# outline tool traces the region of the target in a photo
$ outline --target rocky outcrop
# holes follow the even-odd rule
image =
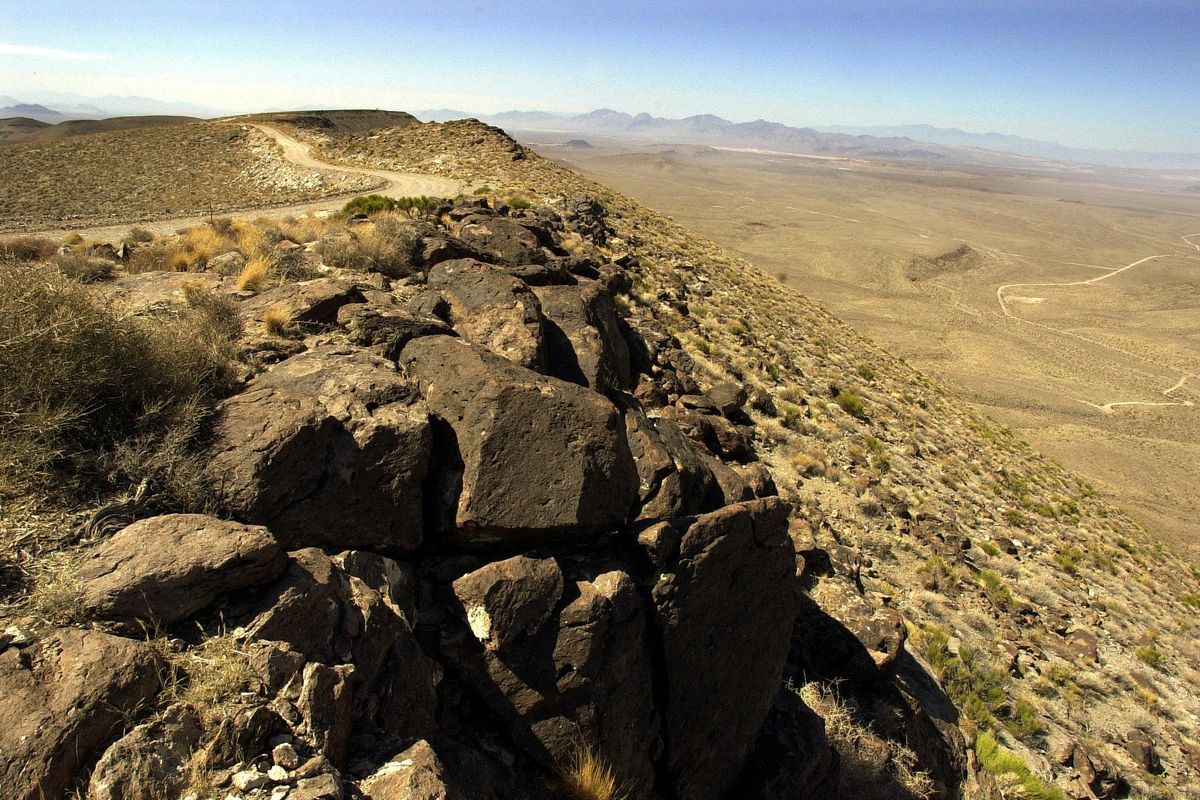
[[[202,610],[223,594],[272,581],[284,568],[286,557],[266,528],[219,520],[205,515],[175,514],[141,520],[121,530],[94,550],[79,568],[82,610],[89,615],[133,627],[171,624]]]
[[[0,653],[0,784],[12,800],[38,800],[61,797],[76,778],[76,770],[119,733],[126,720],[144,711],[160,688],[160,660],[149,645],[99,632],[62,628],[50,632],[24,648],[11,647]]]
[[[807,675],[851,683],[881,734],[907,743],[936,774],[938,797],[957,799],[967,748],[935,685],[906,653],[904,621],[877,596],[862,591],[861,557],[818,546],[804,514],[793,515],[757,449],[770,433],[753,422],[766,401],[697,367],[665,325],[616,297],[632,290],[639,265],[606,226],[604,210],[588,199],[567,203],[565,219],[547,208],[494,209],[481,197],[445,203],[410,226],[419,273],[391,277],[320,268],[326,277],[238,296],[243,319],[260,322],[271,309],[287,318],[286,332],[247,331],[239,344],[250,355],[245,386],[221,402],[208,432],[205,468],[226,518],[176,514],[143,519],[90,549],[78,574],[85,613],[128,633],[160,626],[181,651],[223,641],[227,651],[195,652],[172,666],[182,685],[200,684],[207,666],[224,657],[232,685],[217,706],[141,709],[155,693],[157,659],[146,645],[102,633],[62,630],[34,640],[0,637],[0,778],[21,797],[60,798],[69,784],[89,781],[90,800],[185,794],[192,764],[206,773],[221,796],[320,800],[426,798],[477,800],[580,795],[578,766],[591,763],[630,798],[694,799],[836,797],[840,763],[820,721],[791,684]],[[160,275],[119,286],[126,297],[168,296],[178,282]],[[661,302],[684,308],[685,294],[667,292]]]
[[[251,381],[244,392],[221,404],[216,422],[209,471],[230,511],[248,522],[267,525],[285,546],[371,547],[386,552],[409,552],[422,541],[422,489],[433,439],[426,413],[413,406],[413,387],[383,358],[354,348],[327,346],[294,356]]]
[[[458,627],[447,631],[442,646],[447,658],[506,725],[516,742],[553,772],[570,763],[579,747],[592,747],[613,770],[620,784],[637,797],[648,792],[654,780],[653,761],[659,751],[659,725],[652,690],[654,680],[644,601],[628,568],[621,564],[565,555],[539,558],[521,556],[485,565],[453,581],[452,591],[460,606]]]
[[[541,371],[545,364],[543,322],[538,298],[524,282],[508,274],[501,268],[471,259],[461,259],[437,264],[429,273],[429,287],[438,290],[448,303],[450,321],[464,338],[519,365]]]
[[[575,385],[527,370],[460,340],[447,337],[423,337],[407,344],[399,363],[418,384],[426,405],[437,420],[435,450],[439,459],[430,478],[440,535],[459,541],[473,543],[553,541],[616,530],[624,524],[634,506],[637,483],[636,473],[617,409],[604,397]]]
[[[777,498],[733,505],[680,524],[671,532],[678,542],[665,549],[667,557],[658,567],[662,572],[652,592],[665,666],[666,704],[666,767],[676,795],[683,800],[701,800],[721,797],[731,786],[775,696],[787,654],[794,603],[795,556],[787,531],[788,506]]]

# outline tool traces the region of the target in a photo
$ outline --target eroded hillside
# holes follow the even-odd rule
[[[121,504],[70,505],[33,477],[5,497],[6,629],[0,648],[2,772],[23,798],[86,784],[91,797],[131,796],[150,785],[176,794],[311,797],[396,797],[419,786],[474,797],[937,797],[1187,797],[1197,772],[1196,574],[1079,482],[799,295],[681,227],[518,146],[496,129],[464,121],[349,134],[299,130],[329,160],[380,169],[436,173],[485,187],[479,197],[358,220],[296,218],[257,225],[221,222],[178,238],[133,243],[129,256],[77,243],[76,256],[51,256],[26,296],[55,281],[128,312],[155,331],[170,324],[181,341],[221,345],[195,353],[202,425],[156,419],[163,433],[132,456],[123,438],[38,462],[51,477],[130,492]]]
[[[196,122],[86,134],[44,142],[10,144],[0,148],[0,173],[5,177],[0,192],[0,230],[12,231],[78,227],[189,216],[291,203],[371,188],[379,183],[364,177],[300,168],[286,161],[267,135],[243,123]]]

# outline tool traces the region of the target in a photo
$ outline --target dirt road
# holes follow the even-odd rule
[[[379,183],[372,191],[395,197],[412,196],[453,197],[465,189],[462,182],[438,176],[361,168],[333,164],[321,161],[312,156],[307,145],[273,127],[259,124],[253,126],[272,138],[279,145],[286,160],[298,166],[313,170],[361,175],[375,178]],[[60,238],[70,233],[77,233],[87,238],[106,240],[116,240],[126,234],[131,226],[136,225],[160,235],[171,233],[179,229],[204,224],[209,215],[192,215],[143,222],[135,221],[83,229],[75,228],[47,229],[36,234]],[[265,215],[277,216],[310,214],[342,208],[348,197],[364,192],[338,193],[318,200],[294,204],[250,207],[231,211],[216,211],[218,215],[235,219],[252,219]]]

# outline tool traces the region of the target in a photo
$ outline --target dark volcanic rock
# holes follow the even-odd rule
[[[14,800],[59,800],[76,778],[76,770],[152,699],[161,687],[159,672],[162,665],[154,650],[146,644],[95,631],[57,629],[25,648],[9,648],[0,653],[0,783],[5,797]]]
[[[136,727],[106,750],[94,769],[88,789],[88,800],[153,800],[180,795],[191,777],[189,760],[193,749],[200,740],[202,732],[199,715],[191,709],[178,705],[170,708],[162,717]]]
[[[526,370],[484,350],[450,337],[425,337],[408,343],[401,355],[401,366],[417,380],[429,409],[440,421],[436,449],[442,459],[433,476],[442,532],[464,542],[543,541],[616,530],[625,523],[637,499],[637,476],[618,412],[607,398],[575,385]]]
[[[659,724],[652,694],[653,677],[645,604],[630,573],[618,562],[589,557],[531,558],[521,556],[483,566],[453,582],[453,591],[463,607],[461,624],[442,644],[446,657],[508,727],[516,743],[552,771],[568,764],[581,743],[594,746],[632,797],[644,797],[654,781],[653,760],[658,751]]]
[[[547,370],[551,375],[603,392],[620,392],[632,387],[629,350],[619,326],[612,297],[598,283],[585,283],[578,286],[542,286],[534,289],[546,321]]]
[[[401,741],[431,735],[439,671],[437,665],[423,654],[413,632],[414,605],[411,569],[405,564],[371,553],[352,551],[331,558],[315,547],[293,553],[291,564],[281,578],[255,599],[257,611],[246,627],[255,638],[283,642],[307,660],[327,665],[353,664],[354,671],[348,687],[353,690],[353,712],[349,715],[357,732],[372,732]],[[262,672],[269,674],[274,668],[271,654],[264,654]],[[280,663],[288,669],[295,669],[295,663],[282,652]],[[283,674],[276,682],[285,683],[289,676]]]
[[[476,214],[465,218],[458,230],[458,237],[469,246],[504,264],[515,266],[525,264],[539,264],[547,261],[547,255],[537,234],[528,227],[514,220],[501,217]]]
[[[543,369],[545,363],[543,321],[538,299],[526,284],[505,272],[502,268],[471,259],[460,259],[440,263],[430,271],[428,285],[439,291],[449,304],[451,320],[456,331],[467,340],[485,347],[517,364],[537,370]]]
[[[466,613],[466,618],[473,634],[488,650],[498,650],[519,642],[522,638],[536,634],[549,618],[562,594],[564,578],[556,562],[550,558],[536,558],[520,555],[506,560],[492,563],[459,578],[453,584],[454,592]]]
[[[287,561],[277,542],[265,528],[220,520],[205,515],[175,514],[140,520],[120,531],[91,552],[76,573],[82,585],[82,608],[90,615],[130,625],[137,622],[172,624],[206,607],[221,594],[265,583],[280,575]]]
[[[630,408],[625,411],[625,423],[631,451],[635,458],[639,481],[640,511],[636,519],[643,521],[671,519],[711,510],[723,505],[720,487],[707,461],[669,420],[651,419],[638,409]],[[734,501],[748,498],[737,497]]]
[[[776,497],[738,504],[677,524],[682,530],[677,548],[652,591],[665,664],[667,753],[665,767],[679,799],[686,800],[718,798],[730,789],[774,699],[789,646],[795,603],[795,558],[787,526],[788,505]]]
[[[367,547],[384,551],[409,552],[420,544],[422,533],[422,486],[430,456],[431,434],[426,414],[411,405],[413,390],[388,360],[361,350],[324,347],[293,357],[251,381],[244,392],[220,404],[208,468],[230,510],[247,521],[267,525],[285,546]]]
[[[826,738],[824,722],[790,688],[782,687],[777,693],[770,711],[751,750],[742,773],[737,782],[739,796],[767,800],[794,800],[798,798],[837,798],[839,757]]]
[[[273,309],[286,313],[290,324],[329,325],[335,321],[341,308],[348,304],[361,303],[364,299],[358,288],[352,283],[323,278],[282,285],[262,292],[242,302],[241,311],[245,318],[261,322],[266,312]]]
[[[351,342],[360,346],[369,347],[389,360],[395,360],[406,343],[414,338],[432,335],[455,335],[451,327],[446,323],[435,317],[416,314],[403,307],[382,307],[374,303],[345,306],[338,314],[338,322],[347,328]]]

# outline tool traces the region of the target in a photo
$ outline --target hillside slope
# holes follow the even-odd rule
[[[264,133],[237,123],[202,122],[186,124],[128,128],[43,142],[17,142],[0,148],[0,174],[6,176],[0,188],[0,230],[34,230],[148,220],[283,204],[371,188],[375,184],[363,178],[296,168],[281,157],[275,144]],[[44,136],[58,125],[33,135]]]
[[[605,204],[622,247],[638,255],[644,267],[634,293],[659,322],[680,338],[709,381],[734,380],[770,397],[776,415],[755,415],[766,435],[763,448],[784,496],[806,509],[821,544],[854,547],[863,557],[862,582],[868,596],[901,610],[914,632],[910,647],[928,656],[976,721],[1015,729],[1024,736],[1025,756],[1062,779],[1071,770],[1052,760],[1067,740],[1088,743],[1121,768],[1144,797],[1165,791],[1186,796],[1200,769],[1199,649],[1195,643],[1197,572],[1075,478],[837,320],[811,301],[660,215],[513,144],[497,130],[471,123],[447,123],[436,130],[400,129],[365,142],[354,137],[317,139],[321,152],[332,159],[486,179],[495,190],[536,198],[588,192]],[[1164,769],[1146,770],[1139,730],[1154,741]],[[438,157],[417,138],[445,142],[453,157]],[[1033,709],[1038,725],[1020,723]],[[470,140],[467,153],[455,145]]]
[[[312,799],[356,791],[376,800],[427,786],[469,797],[619,797],[644,797],[1047,798],[1196,797],[1200,678],[1194,629],[1200,577],[1083,484],[800,295],[669,220],[522,148],[497,129],[466,120],[346,134],[320,125],[292,128],[331,162],[443,175],[486,187],[479,196],[351,220],[224,221],[136,247],[125,262],[101,246],[9,269],[11,342],[40,339],[19,325],[46,295],[68,312],[99,296],[117,321],[57,326],[50,353],[7,368],[92,388],[112,407],[104,429],[114,441],[46,442],[50,423],[72,430],[39,390],[10,417],[42,425],[16,429],[49,452],[27,483],[49,496],[70,481],[90,503],[7,496],[1,568],[6,596],[0,658],[0,772],[19,797],[60,796],[82,780],[97,799],[156,782],[203,797],[256,796],[275,784]],[[188,367],[171,384],[147,367],[105,384],[102,357],[89,355],[86,383],[58,375],[78,345],[108,335],[128,353]]]

